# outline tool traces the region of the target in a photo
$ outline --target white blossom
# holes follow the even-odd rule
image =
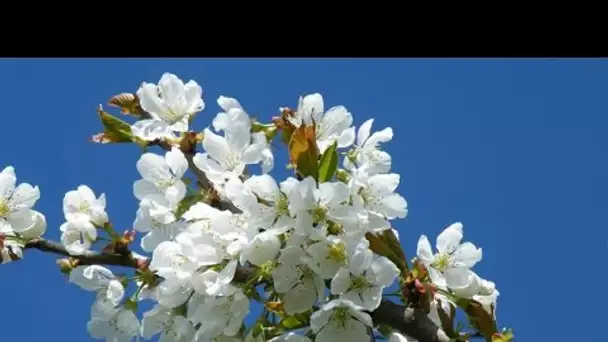
[[[146,233],[141,240],[141,246],[144,251],[148,252],[152,252],[161,242],[173,240],[181,232],[185,230],[186,224],[182,221],[177,221],[173,212],[166,209],[167,202],[164,197],[157,195],[151,195],[140,202],[140,206],[136,214],[136,218],[133,224],[134,229],[141,232]]]
[[[295,230],[297,234],[308,236],[312,239],[319,240],[323,239],[326,235],[328,227],[328,220],[344,225],[346,230],[356,224],[357,216],[353,207],[346,204],[350,197],[350,192],[346,184],[339,182],[326,182],[318,185],[313,177],[309,176],[297,184],[295,188],[287,195],[289,200],[289,209],[291,214],[297,217]]]
[[[73,255],[79,255],[83,254],[89,249],[91,245],[97,238],[97,230],[93,224],[89,221],[90,217],[85,214],[72,214],[69,221],[65,222],[60,226],[61,236],[61,242],[69,253]]]
[[[108,307],[103,310],[95,311],[87,324],[87,329],[90,335],[96,339],[104,339],[108,342],[129,342],[133,340],[133,338],[140,335],[140,324],[134,312],[130,310],[120,307],[116,308],[112,307]]]
[[[389,142],[393,136],[393,132],[391,127],[385,128],[370,135],[371,127],[375,119],[368,119],[358,128],[356,144],[352,150],[344,160],[344,164],[347,169],[351,171],[359,167],[365,168],[366,172],[371,175],[383,173],[388,173],[391,167],[392,159],[388,153],[379,149],[379,144]]]
[[[167,308],[157,304],[155,307],[143,314],[141,325],[141,336],[145,339],[150,339],[154,336],[160,333],[159,342],[191,342],[193,339],[196,331],[191,322],[187,320],[184,316],[176,314],[174,309]]]
[[[331,279],[341,267],[347,264],[349,255],[348,250],[351,242],[336,236],[328,236],[326,239],[313,243],[306,247],[307,256],[304,259],[308,266],[324,279]]]
[[[249,261],[252,265],[260,266],[267,262],[275,259],[279,252],[281,247],[281,242],[278,236],[274,232],[265,231],[255,236],[252,241],[247,244],[243,250],[241,256],[244,261]]]
[[[348,266],[340,268],[332,279],[331,284],[331,290],[332,294],[340,294],[341,298],[349,301],[358,306],[371,311],[376,309],[380,305],[383,290],[391,285],[399,274],[399,269],[388,258],[380,256],[373,257],[368,249],[357,254],[353,253],[353,257],[350,261]]]
[[[251,128],[251,124],[249,116],[243,110],[237,110],[231,118],[230,129],[224,131],[224,136],[217,135],[207,127],[204,131],[204,137],[202,143],[205,153],[197,153],[194,157],[193,162],[201,171],[205,172],[208,178],[218,186],[222,186],[228,179],[242,175],[247,165],[252,164],[258,164],[261,160],[262,156],[262,152],[266,147],[266,143],[259,141],[252,141]]]
[[[34,225],[37,218],[31,209],[40,197],[40,192],[37,186],[33,186],[27,183],[23,183],[16,185],[17,179],[13,166],[7,166],[0,174],[0,233],[13,233],[11,232],[21,233],[28,230]]]
[[[102,266],[96,265],[91,265],[89,266],[76,266],[70,273],[70,282],[75,284],[88,291],[93,291],[97,292],[97,302],[95,306],[104,305],[108,305],[105,303],[110,303],[114,306],[117,306],[123,298],[125,293],[125,289],[121,282],[110,270]]]
[[[282,192],[277,183],[270,175],[254,175],[243,182],[235,178],[231,179],[226,185],[226,195],[235,205],[248,214],[251,224],[257,228],[267,230],[271,230],[278,234],[284,233],[289,229],[293,227],[295,221],[290,215],[288,207],[288,197]]]
[[[91,188],[85,185],[79,185],[76,190],[68,191],[65,195],[63,201],[63,209],[66,221],[71,221],[77,216],[85,215],[88,220],[99,226],[101,226],[108,221],[108,216],[105,210],[106,204],[106,199],[103,193],[97,198]]]
[[[195,306],[192,307],[192,315],[190,319],[195,323],[203,323],[196,333],[196,339],[204,341],[210,340],[221,334],[228,336],[235,336],[238,332],[245,317],[249,312],[249,300],[239,288],[234,293],[224,296],[211,297],[206,297]],[[189,316],[191,310],[189,309]]]
[[[417,256],[427,268],[430,276],[433,283],[442,288],[450,287],[452,282],[459,287],[465,286],[462,281],[462,278],[476,280],[474,277],[470,277],[470,270],[482,257],[482,249],[469,242],[461,243],[463,236],[463,224],[458,222],[449,226],[438,235],[436,243],[437,253],[433,253],[430,243],[425,235],[421,236],[418,242],[417,252]]]
[[[188,131],[189,121],[191,117],[205,108],[205,104],[202,98],[202,89],[195,81],[191,80],[185,84],[176,75],[168,73],[164,73],[157,85],[149,83],[143,83],[137,91],[137,96],[143,110],[150,114],[151,118],[138,121],[131,127],[134,135],[139,138],[148,141],[165,138],[174,138],[174,132],[184,132]]]
[[[277,292],[283,294],[284,310],[289,314],[301,313],[310,309],[317,300],[322,300],[325,289],[325,285],[322,278],[316,274],[304,263],[303,258],[305,255],[304,249],[294,246],[283,249],[278,259],[279,265],[272,271],[272,278]]]
[[[356,196],[354,196],[369,213],[390,220],[397,218],[405,218],[408,212],[406,200],[395,191],[400,181],[400,175],[395,173],[387,174],[380,174],[370,175],[364,170],[358,170],[356,177],[356,185],[351,185],[351,191],[355,190]]]
[[[136,166],[138,171],[142,178],[134,183],[133,188],[135,197],[140,201],[148,196],[156,194],[164,196],[171,204],[171,209],[175,207],[186,195],[186,187],[182,179],[188,167],[187,161],[184,155],[178,148],[175,147],[166,153],[164,157],[153,153],[144,153],[137,162]]]
[[[35,210],[28,210],[30,211],[25,211],[18,215],[13,215],[11,219],[11,225],[13,229],[14,233],[18,233],[20,237],[28,239],[34,238],[42,236],[45,232],[47,227],[46,217],[41,213]]]
[[[352,125],[353,121],[352,114],[343,106],[333,106],[324,113],[324,101],[321,94],[315,93],[300,97],[298,107],[295,115],[289,118],[292,124],[297,127],[303,125],[310,125],[314,122],[316,126],[316,141],[321,154],[336,141],[338,148],[345,148],[353,144],[355,137],[355,129]]]
[[[367,342],[371,339],[368,334],[368,329],[373,326],[371,317],[360,308],[349,301],[340,299],[335,299],[325,304],[317,311],[312,314],[310,320],[310,326],[312,330],[316,335],[315,342],[331,342],[335,341],[352,342]]]

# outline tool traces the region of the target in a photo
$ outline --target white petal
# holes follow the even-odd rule
[[[133,187],[134,196],[140,201],[145,199],[146,197],[158,194],[158,190],[156,185],[144,179],[141,179],[134,182]]]
[[[407,205],[407,201],[400,195],[395,193],[390,195],[386,196],[382,199],[383,213],[389,218],[395,218],[393,217],[401,218],[406,218],[408,211]]]
[[[87,330],[91,336],[96,339],[103,339],[110,333],[114,330],[110,324],[108,320],[93,317],[90,321],[87,322]]]
[[[324,308],[320,308],[322,309],[316,311],[311,315],[310,320],[310,326],[312,330],[315,334],[322,330],[327,324],[333,313],[332,310],[328,310]]]
[[[370,134],[371,128],[373,124],[374,120],[373,118],[370,118],[361,125],[357,133],[357,144],[358,146],[362,146],[368,138]]]
[[[210,219],[218,215],[220,212],[218,209],[214,208],[207,204],[198,202],[191,206],[182,216],[183,219],[190,221],[197,220]]]
[[[447,285],[446,283],[446,279],[443,273],[439,272],[439,271],[432,267],[428,267],[429,276],[432,282],[440,288],[442,289],[446,289]]]
[[[319,184],[319,189],[324,202],[330,205],[336,205],[347,200],[350,196],[350,190],[347,185],[341,182],[328,182]]]
[[[259,163],[262,158],[262,154],[263,152],[266,148],[267,147],[263,145],[258,143],[256,144],[252,144],[246,147],[242,154],[241,159],[243,163],[248,164],[254,164]]]
[[[354,275],[360,275],[370,266],[373,259],[373,252],[364,245],[358,245],[356,249],[351,253],[349,262],[349,266],[350,272]]]
[[[16,182],[16,177],[8,172],[3,172],[0,176],[0,200],[4,200],[9,198],[8,197],[11,195],[15,188]]]
[[[139,335],[140,327],[139,321],[138,321],[137,317],[133,311],[129,310],[121,310],[117,317],[116,324],[116,328],[120,331],[125,335],[129,337],[133,337]]]
[[[218,135],[214,133],[210,130],[207,127],[204,132],[203,147],[210,157],[214,159],[219,162],[223,162],[230,154],[230,147],[227,142],[225,138]]]
[[[300,115],[300,112],[305,123],[309,125],[313,118],[317,123],[321,121],[321,118],[324,113],[324,103],[322,95],[318,93],[313,93],[315,94],[310,94],[303,97],[297,111]]]
[[[221,96],[220,95],[217,101],[218,105],[226,112],[228,112],[232,109],[238,109],[243,110],[243,108],[237,99],[229,97]]]
[[[395,264],[386,257],[379,257],[374,260],[371,264],[371,269],[375,277],[375,285],[390,286],[394,282],[399,273],[399,270]]]
[[[399,184],[400,180],[400,175],[395,173],[390,174],[380,174],[369,177],[368,182],[370,188],[376,195],[383,196],[389,195],[393,193],[396,189]]]
[[[417,246],[417,257],[427,266],[429,266],[434,260],[434,256],[430,243],[428,239],[425,235],[422,235],[419,239]]]
[[[173,147],[171,151],[167,152],[165,156],[166,162],[177,179],[182,178],[188,168],[188,163],[184,155],[179,148]]]
[[[166,122],[157,120],[147,119],[135,122],[131,127],[132,132],[134,136],[141,139],[145,141],[153,141],[158,139],[169,138],[169,139],[175,137],[170,127]]]
[[[355,139],[355,129],[354,127],[350,127],[343,131],[342,132],[337,140],[338,142],[337,146],[340,148],[345,148],[350,146],[354,143]]]
[[[185,100],[187,104],[185,108],[185,113],[190,114],[194,114],[201,111],[205,109],[205,104],[202,98],[203,91],[201,86],[197,82],[190,80],[185,84],[184,89]]]
[[[180,96],[182,96],[184,91],[184,85],[183,81],[173,74],[168,73],[164,73],[161,78],[158,84],[158,89],[162,96],[165,103],[174,103],[178,101]]]
[[[455,263],[454,267],[465,267],[470,268],[474,266],[478,262],[482,259],[482,249],[477,247],[473,244],[469,242],[466,242],[458,246],[453,256]]]
[[[141,330],[141,334],[144,339],[151,339],[155,335],[159,333],[165,329],[169,322],[170,316],[170,310],[163,307],[157,304],[153,309],[144,313],[142,319]]]
[[[115,305],[119,304],[123,298],[125,293],[125,290],[122,284],[117,280],[111,280],[108,284],[107,290],[106,291],[106,295],[107,299]]]
[[[378,143],[384,143],[389,141],[392,140],[393,136],[393,132],[391,127],[386,127],[388,128],[385,128],[380,131],[373,133],[368,139],[365,144],[365,148],[367,149],[372,148],[377,148]]]
[[[350,273],[347,267],[341,267],[331,281],[331,294],[341,294],[345,293],[349,289],[352,284],[351,277]]]
[[[297,285],[284,295],[284,308],[285,312],[291,315],[293,314],[305,312],[311,308],[315,302],[317,298],[317,294],[314,285],[310,282],[307,281],[302,284]]]
[[[77,266],[70,272],[70,276],[69,281],[77,285],[86,290],[91,291],[95,291],[108,284],[111,279],[114,279],[114,276],[110,270],[102,266],[96,265],[89,266]]]
[[[39,227],[37,225],[38,218],[35,211],[26,209],[10,214],[6,220],[7,224],[9,224],[14,232],[21,234],[22,236],[29,231],[31,231],[30,234],[36,235],[37,231],[41,228],[46,229],[46,222],[43,216],[43,220],[44,225]],[[43,231],[42,230],[38,236],[42,235]],[[33,237],[38,237],[36,236],[30,236]],[[31,230],[34,229],[34,231]]]
[[[441,253],[450,253],[454,252],[460,243],[463,237],[462,227],[462,223],[454,223],[445,229],[438,235],[437,240],[436,249]]]
[[[473,272],[466,269],[462,269],[453,268],[446,270],[445,275],[447,285],[454,293],[457,296],[465,298],[470,298],[475,295],[479,293],[480,287],[480,278]]]
[[[27,183],[20,183],[17,187],[12,195],[8,205],[9,205],[13,211],[28,209],[32,208],[40,197],[40,192],[37,186],[35,187]]]
[[[169,167],[164,157],[153,153],[143,153],[140,157],[136,164],[136,168],[142,177],[144,179],[154,183],[159,180],[167,180],[172,178],[171,172]]]

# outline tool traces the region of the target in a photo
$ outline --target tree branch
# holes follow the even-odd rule
[[[24,249],[34,249],[76,259],[79,261],[79,265],[105,265],[120,266],[132,268],[138,268],[145,263],[148,259],[140,258],[136,258],[129,254],[121,254],[99,253],[88,251],[81,255],[71,255],[61,244],[41,238],[37,238],[29,241],[25,244]]]
[[[408,308],[385,299],[377,309],[371,313],[372,318],[375,323],[389,326],[415,339],[420,342],[448,342],[451,340],[444,331],[432,321],[424,311],[419,309]]]

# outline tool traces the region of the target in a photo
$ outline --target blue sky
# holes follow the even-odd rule
[[[394,156],[393,170],[401,175],[400,193],[409,201],[410,213],[406,219],[395,222],[408,256],[414,256],[419,234],[427,234],[433,243],[438,232],[454,221],[464,222],[465,238],[484,249],[484,260],[474,268],[483,277],[495,281],[501,294],[498,306],[499,325],[514,327],[518,341],[597,341],[608,301],[602,292],[607,279],[608,243],[605,215],[608,205],[608,135],[608,60],[506,59],[479,60],[355,59],[308,60],[220,59],[152,59],[110,60],[45,59],[0,60],[0,82],[2,166],[14,165],[19,181],[40,186],[41,198],[35,207],[46,215],[49,225],[45,237],[59,239],[58,227],[63,221],[61,202],[65,192],[85,183],[97,193],[106,192],[110,217],[117,227],[129,228],[138,205],[131,192],[132,182],[139,178],[134,165],[140,152],[135,146],[102,146],[87,142],[91,135],[102,130],[94,109],[117,92],[135,91],[142,81],[157,82],[163,72],[173,72],[185,80],[194,79],[202,85],[207,106],[195,125],[202,130],[219,110],[215,101],[219,95],[237,97],[250,114],[270,118],[282,106],[296,106],[298,95],[320,91],[328,106],[343,104],[354,114],[356,126],[373,116],[375,130],[391,125],[396,137],[384,148]],[[68,283],[55,266],[55,257],[30,250],[21,262],[0,266],[1,340],[42,341],[51,338],[67,342],[89,341],[86,325],[93,296]],[[277,175],[287,175],[278,165]]]

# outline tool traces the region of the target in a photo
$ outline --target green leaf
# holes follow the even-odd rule
[[[316,143],[315,130],[315,126],[308,126],[302,125],[295,130],[291,136],[291,139],[288,146],[290,161],[291,163],[296,165],[296,172],[303,178],[310,176],[318,180],[318,169],[317,165],[318,161],[318,148]]]
[[[199,192],[193,194],[185,196],[179,203],[175,213],[176,217],[180,218],[191,206],[200,201],[204,198],[203,194]]]
[[[298,328],[302,326],[305,322],[300,321],[300,320],[293,316],[289,316],[280,321],[280,326],[281,326],[288,330],[290,330]]]
[[[94,135],[92,139],[94,142],[103,143],[119,143],[132,142],[134,138],[129,124],[99,108],[98,113],[104,129],[102,133]]]
[[[252,337],[258,337],[263,332],[264,328],[264,324],[261,322],[256,322],[253,327],[252,330]]]
[[[390,228],[380,233],[374,233],[368,232],[365,236],[370,243],[370,249],[377,254],[386,257],[394,263],[404,275],[408,272],[408,267],[403,250],[399,241]]]
[[[337,169],[338,165],[339,159],[337,151],[337,141],[335,141],[323,154],[320,159],[318,176],[319,178],[319,183],[327,182],[333,177]]]
[[[140,118],[142,113],[142,110],[139,104],[139,100],[135,94],[127,93],[122,93],[117,95],[116,95],[109,99],[108,104],[111,106],[120,108],[123,115],[131,115]]]
[[[471,326],[476,329],[485,337],[486,341],[492,341],[493,336],[499,332],[495,321],[491,313],[487,312],[483,307],[481,303],[471,299],[459,298],[454,298],[456,299],[455,303],[466,312]]]
[[[448,336],[449,337],[454,338],[459,337],[458,333],[454,330],[454,318],[455,318],[453,314],[448,315],[443,309],[442,305],[437,305],[436,308],[437,308],[437,312],[441,322],[442,327],[445,332]],[[451,304],[449,308],[452,308]]]

